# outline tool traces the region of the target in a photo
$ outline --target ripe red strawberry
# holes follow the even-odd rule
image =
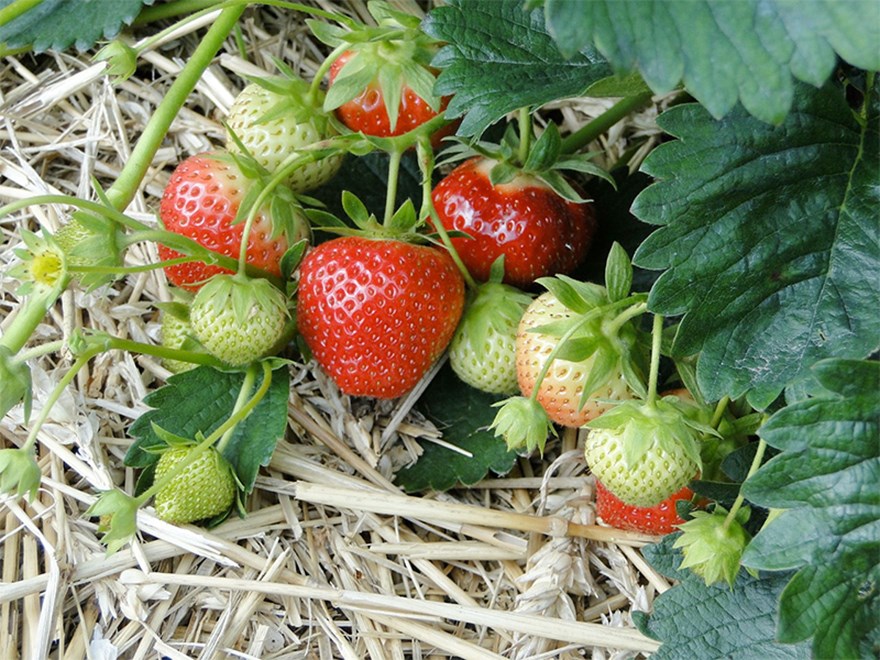
[[[206,153],[192,156],[181,162],[172,174],[161,201],[159,216],[166,230],[192,238],[208,249],[233,258],[239,255],[244,223],[234,223],[239,207],[253,182],[244,175],[238,166],[228,158],[218,158],[219,154]],[[262,210],[255,221],[248,238],[247,261],[255,267],[280,277],[280,262],[289,245],[308,236],[308,226],[294,220],[291,226],[282,226]],[[198,261],[164,267],[166,275],[172,283],[195,292],[210,276],[230,272],[223,268]],[[164,261],[181,257],[180,253],[160,244],[158,248],[160,258]]]
[[[598,517],[607,524],[619,529],[639,532],[655,535],[665,535],[677,530],[677,525],[684,523],[683,519],[678,516],[676,509],[676,501],[693,499],[694,493],[687,485],[655,506],[647,507],[632,506],[623,502],[607,489],[601,482],[596,480],[596,510]]]
[[[319,104],[316,108],[308,99],[309,85],[301,80],[277,77],[249,84],[237,95],[227,118],[227,126],[256,162],[271,173],[275,172],[283,162],[296,152],[323,140],[335,133]],[[309,163],[292,171],[285,181],[293,192],[300,193],[319,187],[333,177],[341,165],[344,156],[340,154]],[[226,148],[231,152],[238,152],[239,148],[234,139],[228,139]]]
[[[213,447],[209,447],[201,452],[184,470],[157,493],[154,500],[157,516],[165,521],[177,524],[197,521],[220,515],[232,507],[237,487],[231,464]],[[182,461],[186,460],[193,449],[191,445],[172,446],[162,453],[156,466],[154,481],[158,481],[167,475]]]
[[[318,363],[346,394],[382,398],[396,398],[410,390],[423,376],[448,345],[461,315],[464,302],[464,282],[452,260],[445,251],[395,240],[346,236],[323,243],[307,254],[301,266],[298,296],[298,328]]]
[[[599,328],[601,319],[585,328],[585,333],[593,333],[598,340],[597,349],[591,356],[577,362],[556,358],[540,384],[537,399],[553,422],[568,427],[580,427],[610,409],[616,402],[632,398],[633,394],[624,377],[618,364],[614,364],[581,405],[585,385],[597,363],[607,364],[609,360],[615,361],[614,350],[602,336]],[[577,317],[576,313],[562,304],[552,292],[546,292],[530,303],[520,322],[516,339],[516,365],[519,385],[523,396],[531,396],[537,379],[546,361],[561,339],[557,336],[532,331],[540,326]]]
[[[401,79],[399,92],[400,100],[396,117],[390,117],[386,107],[386,102],[378,76],[366,84],[356,96],[336,107],[335,111],[338,118],[351,130],[378,137],[391,137],[401,135],[415,129],[435,117],[445,109],[449,102],[449,96],[441,99],[438,107],[435,100],[423,98]],[[346,51],[333,63],[329,72],[331,88],[347,63],[362,55],[353,51]],[[452,133],[455,129],[455,125],[449,125],[432,135],[435,146],[441,138]],[[370,52],[366,57],[373,57]]]
[[[266,280],[226,274],[215,276],[200,289],[195,296],[190,311],[190,323],[194,334],[211,354],[230,365],[237,366],[248,364],[268,354],[283,341],[289,315],[284,294]]]
[[[506,183],[493,186],[488,175],[497,161],[480,157],[463,162],[438,184],[433,191],[433,202],[444,228],[465,232],[469,236],[453,238],[452,242],[469,271],[478,280],[487,280],[492,263],[500,256],[505,256],[505,282],[521,288],[530,287],[537,278],[572,272],[584,259],[589,249],[597,224],[592,204],[576,203],[562,198],[548,185],[537,177],[521,173]]]

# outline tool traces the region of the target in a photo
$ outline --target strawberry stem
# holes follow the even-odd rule
[[[528,107],[521,107],[518,112],[518,118],[519,136],[518,163],[520,167],[524,166],[528,159],[530,148],[531,147],[532,127],[531,115]]]
[[[763,438],[759,438],[758,444],[756,449],[756,453],[750,466],[746,479],[752,476],[758,470],[761,465],[767,444]],[[722,527],[726,531],[735,519],[738,512],[746,498],[740,493],[728,512]]]
[[[575,153],[601,135],[628,115],[650,105],[652,98],[652,92],[645,92],[623,98],[601,115],[568,136],[562,141],[561,150],[563,154]]]
[[[430,143],[429,134],[422,134],[417,143],[418,162],[422,176],[422,203],[420,212],[421,218],[430,217],[434,228],[446,250],[450,255],[462,276],[468,289],[475,292],[479,286],[464,264],[456,250],[433,204],[432,190],[432,175],[434,167],[434,153]]]
[[[383,226],[389,228],[394,213],[396,202],[399,174],[402,155],[402,151],[395,148],[389,152],[389,158],[385,204],[383,220]]]
[[[246,404],[256,381],[256,373],[255,369],[250,368],[245,372],[245,377],[232,410],[233,414],[242,409]],[[217,450],[221,453],[223,453],[234,433],[235,427],[231,426],[220,438],[217,444]],[[268,375],[271,376],[271,370]]]
[[[730,402],[730,397],[726,395],[720,399],[716,405],[710,425],[712,428],[717,430],[719,426],[724,414],[727,409]]]
[[[56,301],[69,282],[69,276],[63,276],[55,286],[45,291],[35,292],[24,301],[13,320],[0,337],[0,348],[7,349],[10,355],[18,353],[32,336],[36,328]]]
[[[318,97],[323,80],[336,60],[344,53],[351,48],[351,44],[343,43],[335,48],[324,60],[320,65],[315,73],[307,95],[309,102],[314,105]]]
[[[117,179],[107,192],[107,196],[114,208],[122,210],[130,203],[148,170],[156,152],[166,138],[172,123],[207,68],[244,11],[246,5],[242,4],[223,9],[170,87],[148,122]]]
[[[263,371],[263,378],[259,388],[242,406],[236,404],[237,408],[228,419],[197,445],[162,478],[154,482],[149,488],[136,498],[139,506],[146,502],[176,478],[206,450],[248,416],[265,395],[271,383],[271,368],[268,362],[264,360],[261,364]],[[248,369],[241,390],[250,391],[255,380],[256,365],[252,364]]]
[[[664,317],[655,313],[653,320],[652,331],[652,344],[648,388],[647,406],[653,406],[657,398],[657,383],[659,375],[659,368],[661,353],[661,347]]]

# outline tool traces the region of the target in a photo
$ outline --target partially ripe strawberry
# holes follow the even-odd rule
[[[591,356],[576,362],[563,359],[555,359],[540,385],[537,399],[552,421],[563,426],[580,427],[610,409],[616,402],[633,398],[633,394],[618,367],[613,367],[599,387],[588,393],[584,405],[580,406],[585,386],[595,364],[613,359],[609,346],[603,342]],[[531,396],[537,379],[551,353],[559,343],[559,337],[532,330],[551,323],[576,318],[577,314],[559,301],[550,291],[541,295],[530,304],[520,322],[516,339],[516,364],[519,386],[524,396]]]
[[[155,495],[154,504],[158,517],[170,523],[179,524],[192,522],[214,517],[226,512],[233,504],[237,487],[236,479],[231,465],[213,446],[202,451],[200,455]],[[159,481],[167,475],[182,461],[186,460],[193,449],[193,446],[174,446],[163,452],[156,466],[154,481]]]
[[[284,339],[288,325],[289,315],[284,294],[266,280],[245,278],[237,275],[218,275],[213,278],[197,292],[190,310],[190,323],[195,336],[212,355],[232,366],[246,365],[271,353]]]
[[[282,163],[296,152],[328,138],[335,133],[321,107],[312,105],[308,99],[309,85],[301,80],[277,78],[248,84],[237,96],[226,119],[228,128],[257,162],[270,173],[274,173]],[[334,176],[342,164],[343,154],[323,158],[293,170],[285,181],[293,192],[302,193],[321,186]],[[227,149],[235,154],[240,149],[232,138],[227,140]]]
[[[518,391],[516,364],[516,333],[521,318],[531,299],[528,295],[511,286],[495,282],[487,282],[479,287],[475,295],[467,305],[449,348],[449,358],[451,367],[461,380],[471,386],[489,393],[512,394]]]
[[[452,243],[467,268],[476,279],[484,281],[488,278],[491,266],[499,257],[504,256],[505,282],[521,288],[528,288],[540,277],[571,273],[585,259],[597,227],[593,204],[567,201],[538,177],[520,173],[507,183],[492,186],[489,175],[497,161],[480,157],[469,160],[458,166],[433,189],[433,202],[443,226],[449,231],[461,231],[469,236],[452,238]]]
[[[464,303],[464,282],[451,257],[443,250],[396,240],[347,236],[322,243],[307,254],[301,265],[298,295],[298,329],[318,363],[345,394],[381,398],[397,398],[413,388],[447,347],[461,315]]]
[[[233,161],[218,154],[207,153],[189,157],[178,165],[166,186],[160,206],[159,216],[166,230],[189,237],[210,250],[234,258],[239,257],[244,223],[235,221],[241,204],[255,182],[245,176]],[[257,216],[248,237],[247,262],[257,268],[275,276],[281,276],[280,261],[290,245],[309,236],[309,226],[299,218],[291,217],[290,224],[272,218],[265,208]],[[163,267],[166,275],[173,284],[195,292],[211,276],[231,272],[221,267],[200,262],[191,262]],[[160,258],[164,261],[182,257],[181,253],[159,243],[158,249]]]
[[[596,512],[599,518],[607,524],[619,529],[655,535],[665,535],[676,531],[678,525],[685,522],[677,513],[676,502],[692,500],[694,493],[687,485],[654,506],[642,507],[626,504],[607,489],[601,482],[596,480]]]

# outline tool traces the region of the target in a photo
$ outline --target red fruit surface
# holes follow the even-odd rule
[[[691,500],[695,494],[687,485],[657,505],[650,507],[639,507],[626,504],[614,495],[597,480],[596,485],[596,507],[597,515],[607,524],[619,529],[639,532],[655,535],[665,535],[677,530],[676,526],[686,521],[679,517],[676,511],[676,502],[682,500]]]
[[[488,280],[491,265],[499,256],[504,255],[505,274],[504,282],[522,288],[529,288],[537,278],[570,273],[582,263],[589,249],[597,224],[592,204],[570,202],[557,195],[549,186],[535,177],[521,174],[508,183],[492,186],[488,175],[495,161],[476,157],[460,165],[439,183],[433,191],[433,202],[443,226],[449,231],[458,230],[469,235],[452,239],[453,244],[467,268],[476,279]]]
[[[321,244],[307,254],[301,265],[297,317],[300,332],[321,367],[347,395],[395,399],[414,387],[445,349],[453,334],[464,307],[464,282],[448,253],[439,249],[397,241],[356,237],[341,237]]]
[[[250,182],[232,162],[212,158],[210,154],[197,154],[181,162],[172,174],[163,194],[159,214],[162,223],[167,230],[189,237],[208,249],[233,258],[238,258],[245,223],[232,224]],[[248,263],[273,275],[280,276],[280,260],[288,248],[288,240],[283,233],[273,240],[271,219],[262,212],[256,219],[249,235],[247,254]],[[166,275],[173,284],[195,292],[212,275],[230,272],[230,270],[198,261],[164,267]],[[158,248],[160,258],[164,261],[181,257],[180,253],[160,244]]]
[[[447,107],[450,97],[444,97],[441,101],[439,112],[435,112],[428,103],[407,86],[403,87],[396,126],[393,131],[385,106],[384,98],[376,80],[359,95],[336,109],[336,114],[340,121],[353,131],[377,137],[394,137],[411,131],[435,117]],[[329,72],[331,86],[342,67],[355,55],[352,51],[347,51],[334,61]],[[450,124],[432,134],[432,143],[437,147],[441,138],[454,132],[456,125]]]

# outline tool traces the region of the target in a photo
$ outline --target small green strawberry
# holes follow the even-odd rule
[[[154,504],[158,517],[168,522],[177,524],[197,521],[217,516],[227,511],[233,504],[237,488],[237,482],[231,465],[213,446],[200,451],[198,456],[155,495]],[[195,445],[175,445],[163,452],[156,466],[154,481],[158,482],[189,456]]]
[[[283,341],[288,330],[289,315],[286,298],[281,291],[264,279],[251,279],[236,275],[218,275],[211,278],[196,294],[190,310],[190,322],[195,336],[213,356],[232,366],[246,365],[267,355]]]
[[[187,306],[181,303],[171,303],[163,306],[162,310],[161,339],[162,345],[169,348],[181,349],[187,341],[191,340],[192,330]],[[162,363],[169,371],[175,374],[190,370],[196,366],[192,363],[173,359],[163,358]]]
[[[449,358],[451,367],[461,380],[475,388],[491,393],[513,394],[518,392],[516,361],[516,335],[520,320],[531,299],[529,295],[509,285],[501,284],[500,279],[480,285],[475,295],[467,306],[449,348]]]
[[[693,512],[692,519],[678,526],[683,533],[674,543],[673,548],[681,548],[684,559],[679,568],[689,568],[709,585],[723,580],[732,588],[740,567],[741,558],[750,537],[743,525],[748,519],[750,512],[746,506],[738,510],[735,516],[730,516],[724,508],[716,506],[713,512],[699,511]]]
[[[713,429],[697,421],[689,409],[693,405],[673,396],[653,402],[631,401],[624,402],[587,424],[591,430],[585,445],[586,460],[595,476],[618,498],[627,504],[643,507],[655,506],[681,489],[701,470],[700,447],[703,434],[717,434]]]

